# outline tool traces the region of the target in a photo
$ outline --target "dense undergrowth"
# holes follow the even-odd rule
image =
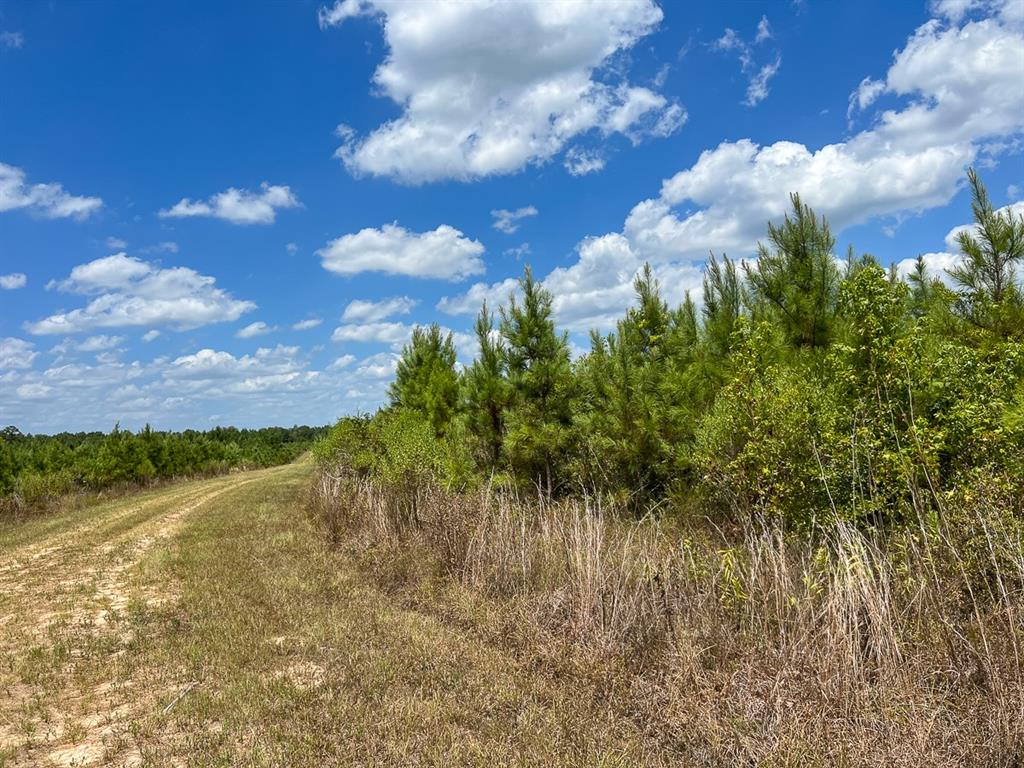
[[[827,224],[799,201],[749,265],[712,257],[706,271],[703,306],[668,307],[648,269],[636,281],[637,301],[610,335],[593,334],[591,351],[574,362],[552,319],[553,298],[527,274],[497,324],[485,305],[476,324],[481,353],[469,369],[457,371],[453,344],[435,327],[417,331],[401,356],[389,406],[371,417],[343,418],[314,449],[321,466],[310,502],[329,537],[360,550],[381,578],[399,585],[440,582],[492,604],[524,652],[549,659],[553,648],[596,664],[619,681],[614,698],[660,742],[703,765],[1020,765],[1024,758],[1024,626],[1024,298],[1014,269],[1024,256],[1024,220],[995,212],[972,172],[975,226],[960,235],[961,265],[946,275],[929,275],[923,260],[905,280],[864,255],[838,260]]]
[[[303,426],[249,430],[218,428],[207,431],[164,432],[147,427],[137,433],[116,428],[110,433],[65,433],[54,435],[25,435],[13,426],[0,431],[0,514],[17,515],[49,509],[82,494],[128,489],[163,480],[220,474],[236,468],[259,468],[290,462],[309,449],[314,440],[324,435],[326,429]]]

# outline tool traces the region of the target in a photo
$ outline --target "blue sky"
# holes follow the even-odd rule
[[[475,352],[468,332],[481,299],[501,300],[527,263],[555,294],[558,320],[583,347],[589,327],[607,328],[631,301],[631,276],[650,260],[673,302],[698,289],[708,250],[749,258],[769,219],[779,219],[793,190],[830,218],[840,242],[894,264],[923,253],[937,269],[958,258],[947,234],[970,218],[963,177],[967,165],[978,165],[997,205],[1024,204],[1024,0],[944,0],[940,2],[656,3],[652,0],[588,2],[305,2],[189,4],[54,2],[0,2],[0,420],[31,432],[153,425],[170,428],[330,422],[343,413],[373,409],[383,398],[396,354],[414,324],[437,321],[454,331],[464,362]]]

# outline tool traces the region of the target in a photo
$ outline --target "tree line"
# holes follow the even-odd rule
[[[154,480],[221,473],[234,468],[264,467],[290,462],[309,449],[312,443],[326,433],[325,427],[294,426],[290,428],[239,429],[232,427],[219,427],[206,431],[186,430],[182,432],[157,431],[148,426],[136,433],[115,427],[111,433],[93,432],[63,433],[52,435],[25,435],[12,425],[0,431],[0,497],[16,495],[22,502],[31,503],[82,489],[99,490],[120,485],[143,484]]]
[[[750,262],[711,255],[704,271],[703,300],[670,308],[649,265],[635,279],[636,302],[608,333],[591,333],[590,351],[573,361],[567,333],[555,327],[551,294],[525,269],[519,293],[494,311],[484,303],[475,324],[478,356],[468,368],[459,369],[453,339],[436,325],[415,329],[399,360],[387,405],[373,416],[344,418],[317,450],[357,472],[410,483],[425,478],[454,488],[483,483],[556,495],[579,491],[612,495],[639,510],[666,503],[675,509],[715,510],[726,516],[768,515],[805,527],[825,517],[882,525],[937,516],[955,499],[983,485],[1024,499],[1024,294],[1016,270],[1024,254],[1024,218],[996,210],[974,170],[968,172],[974,225],[957,235],[962,258],[947,274],[932,273],[921,256],[906,277],[851,248],[840,258],[828,222],[794,194],[790,211],[780,223],[771,225]]]

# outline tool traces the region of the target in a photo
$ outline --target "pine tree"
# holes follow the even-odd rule
[[[675,394],[664,386],[669,368],[668,354],[672,317],[649,265],[646,264],[634,282],[637,303],[618,324],[616,332],[608,336],[609,380],[607,402],[603,404],[604,425],[619,483],[639,499],[646,497],[663,484],[669,448],[663,433],[670,423],[668,401]]]
[[[552,316],[552,295],[534,280],[531,269],[527,268],[521,282],[522,304],[513,297],[508,308],[502,308],[501,332],[505,341],[507,368],[512,397],[505,444],[513,469],[523,478],[542,485],[550,494],[559,482],[558,472],[565,459],[565,454],[570,438],[571,411],[570,406],[572,381],[567,334],[557,334]]]
[[[506,411],[509,399],[509,385],[505,375],[505,359],[502,341],[494,333],[494,318],[485,301],[476,321],[475,328],[479,349],[479,356],[466,372],[463,385],[465,409],[469,430],[481,444],[488,464],[492,468],[500,462],[504,437]]]
[[[703,282],[703,311],[705,339],[712,353],[719,358],[726,357],[730,348],[733,333],[741,313],[742,290],[735,263],[723,255],[721,265],[712,253],[705,270]]]
[[[443,334],[439,326],[433,323],[429,328],[415,327],[410,342],[403,348],[394,379],[389,390],[391,405],[419,413],[427,419],[439,438],[444,435],[458,408],[459,384],[458,375],[455,369],[456,353],[451,333]]]
[[[956,311],[972,325],[1006,337],[1021,333],[1021,323],[1024,319],[1024,297],[1016,279],[1016,266],[1024,257],[1024,215],[1015,215],[1011,212],[998,212],[994,210],[985,188],[974,169],[969,169],[968,178],[972,193],[972,209],[975,226],[960,232],[956,240],[963,254],[963,263],[947,271],[960,288]]]
[[[787,214],[780,226],[768,223],[768,244],[758,243],[758,261],[753,265],[743,264],[756,310],[764,308],[780,325],[791,345],[797,348],[820,348],[828,345],[832,335],[839,275],[833,252],[835,241],[825,218],[819,219],[811,208],[801,202],[799,195],[794,193],[791,197],[792,215]]]

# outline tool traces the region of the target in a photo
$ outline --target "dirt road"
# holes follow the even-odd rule
[[[174,583],[146,577],[147,558],[156,557],[191,515],[216,514],[217,504],[248,484],[272,481],[295,468],[277,468],[182,484],[132,496],[62,516],[30,522],[4,531],[0,541],[0,765],[90,765],[106,762],[140,766],[144,759],[138,747],[131,744],[130,732],[140,719],[159,713],[162,700],[175,695],[181,681],[161,670],[140,669],[132,660],[139,620],[177,598]]]
[[[544,665],[458,617],[493,609],[464,593],[449,593],[426,578],[422,599],[410,601],[381,587],[350,549],[332,549],[303,510],[312,466],[300,464],[167,487],[69,514],[0,527],[0,766],[674,766],[636,725],[615,710],[612,692],[581,687],[587,669],[567,669],[557,658]]]

